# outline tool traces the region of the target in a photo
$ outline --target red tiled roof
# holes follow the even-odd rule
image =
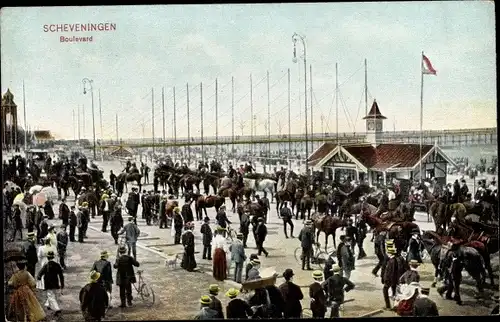
[[[394,166],[397,168],[401,168],[412,167],[417,164],[420,158],[420,146],[417,144],[380,144],[375,149],[372,145],[354,146],[343,146],[347,151],[367,168],[385,169]],[[422,145],[422,157],[433,148],[433,145]]]
[[[362,119],[369,119],[373,118],[382,119],[387,119],[386,117],[382,115],[380,111],[377,103],[375,99],[370,110],[368,114]]]
[[[324,144],[311,154],[307,160],[309,164],[309,165],[314,166],[323,159],[332,151],[336,148],[337,145],[333,143],[324,143]]]

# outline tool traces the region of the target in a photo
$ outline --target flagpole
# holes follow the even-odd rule
[[[23,81],[23,105],[24,123],[24,150],[27,151],[27,116],[26,111],[25,96],[25,92],[24,79]]]
[[[424,177],[422,171],[422,154],[423,136],[423,132],[422,134],[423,128],[423,90],[424,72],[423,59],[424,53],[422,50],[421,59],[421,85],[420,106],[420,129],[419,146],[420,166],[420,182],[423,182]]]

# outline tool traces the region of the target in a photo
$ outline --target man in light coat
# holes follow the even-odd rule
[[[129,219],[129,223],[124,226],[118,233],[118,235],[125,233],[125,240],[127,245],[128,251],[128,256],[132,252],[135,261],[137,258],[136,247],[136,243],[140,234],[140,231],[137,225],[134,220],[134,216],[130,216]]]
[[[241,283],[242,279],[242,275],[243,265],[246,259],[245,250],[242,242],[243,236],[242,232],[237,234],[237,239],[234,241],[230,247],[231,255],[231,259],[235,264],[234,277],[234,279],[237,283]]]

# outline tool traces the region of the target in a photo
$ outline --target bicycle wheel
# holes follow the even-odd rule
[[[148,307],[154,305],[155,301],[155,296],[154,292],[152,288],[146,284],[142,284],[139,291],[140,294],[142,299]]]
[[[302,249],[303,248],[299,247],[294,251],[294,256],[298,263],[301,263],[302,261]]]
[[[319,266],[321,270],[323,269],[326,262],[328,258],[328,254],[327,253],[323,251],[319,251],[316,255],[315,260],[316,260],[316,264],[319,265]]]

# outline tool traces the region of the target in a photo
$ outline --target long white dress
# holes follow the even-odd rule
[[[47,255],[49,251],[53,251],[55,255],[56,254],[56,250],[54,246],[50,245],[43,245],[38,248],[37,256],[38,258],[38,263],[40,263],[40,270],[48,261]],[[44,282],[43,277],[41,280],[37,280],[37,288],[40,289],[44,290]],[[36,279],[36,276],[33,277]]]

